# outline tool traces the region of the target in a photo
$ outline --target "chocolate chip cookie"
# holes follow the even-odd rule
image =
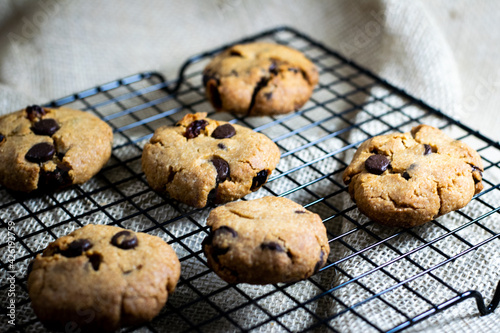
[[[207,220],[207,224],[210,228],[210,233],[203,242],[203,248],[209,266],[224,280],[231,283],[265,284],[283,282],[293,282],[307,278],[316,272],[326,263],[330,250],[326,233],[326,229],[318,215],[308,211],[300,205],[286,198],[272,197],[264,197],[257,200],[233,202],[212,210]]]
[[[98,118],[88,113],[63,107],[59,108],[45,108],[34,105],[23,110],[0,117],[0,184],[15,191],[30,192],[38,189],[53,190],[75,184],[82,184],[95,175],[110,158],[113,136],[111,128]]]
[[[410,133],[401,133],[378,136],[370,139],[361,144],[348,168],[344,172],[343,179],[345,184],[349,184],[349,193],[361,212],[376,222],[391,226],[411,227],[423,224],[434,218],[464,207],[472,198],[483,189],[482,178],[483,166],[479,154],[465,143],[450,138],[439,129],[424,124],[413,128]]]
[[[203,84],[206,89],[206,95],[217,111],[225,111],[248,115],[263,115],[284,114],[298,109],[304,105],[311,96],[314,87],[318,82],[318,73],[314,64],[298,51],[283,45],[267,43],[252,43],[232,46],[218,55],[208,64],[203,73]]]
[[[266,136],[241,126],[206,118],[206,113],[187,114],[176,126],[169,126],[158,128],[149,143],[145,145],[142,157],[142,166],[148,182],[154,190],[169,193],[171,197],[189,205],[200,208],[205,207],[208,202],[223,203],[238,199],[258,189],[265,183],[279,161],[280,155],[278,147]]]
[[[32,306],[39,319],[49,328],[70,331],[112,331],[124,326],[136,325],[150,320],[157,315],[166,302],[168,295],[173,292],[180,276],[180,263],[173,249],[159,237],[111,226],[99,225],[88,225],[51,243],[31,264],[27,283]]]

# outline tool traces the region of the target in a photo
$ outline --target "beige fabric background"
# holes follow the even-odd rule
[[[172,78],[187,57],[278,25],[289,25],[328,45],[434,106],[461,119],[464,123],[497,140],[500,123],[495,106],[500,101],[499,86],[500,3],[493,1],[369,1],[229,0],[207,1],[121,1],[13,0],[0,2],[0,114],[11,112],[30,103],[41,103],[141,71],[157,70]],[[470,300],[462,307],[421,324],[411,330],[474,332],[500,330],[499,312],[484,318],[478,317],[474,306]],[[491,296],[491,285],[487,282],[476,284],[485,295]],[[354,331],[363,327],[353,322],[339,330]]]

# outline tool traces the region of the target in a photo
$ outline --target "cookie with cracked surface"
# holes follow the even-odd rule
[[[465,143],[450,138],[439,129],[426,125],[419,125],[407,133],[398,133],[374,137],[364,142],[356,152],[351,163],[343,174],[344,183],[349,185],[349,193],[361,212],[376,222],[390,226],[411,227],[423,224],[437,217],[466,206],[475,194],[479,193],[483,189],[482,178],[483,167],[480,155]]]
[[[203,242],[203,248],[209,266],[226,282],[233,283],[266,284],[284,282],[293,282],[308,278],[316,272],[326,263],[330,250],[326,230],[319,215],[308,211],[300,205],[286,198],[274,197],[265,197],[255,200],[234,202],[218,207],[210,212],[207,223],[210,228],[210,233]]]
[[[98,172],[110,158],[113,136],[111,128],[104,122],[95,116],[85,112],[64,107],[58,108],[47,108],[33,105],[22,110],[0,117],[0,134],[2,138],[0,142],[0,184],[15,191],[30,192],[38,189],[47,190],[52,190],[86,182]]]
[[[170,197],[192,206],[199,208],[205,207],[209,202],[218,203],[224,203],[241,198],[250,193],[259,189],[267,180],[279,161],[280,157],[279,148],[266,136],[241,126],[206,118],[206,113],[188,114],[174,126],[167,126],[157,129],[149,144],[145,145],[142,157],[142,167],[148,182],[153,189],[160,192],[168,192]]]
[[[156,316],[165,304],[168,296],[173,292],[180,276],[180,263],[173,249],[158,237],[112,226],[100,225],[87,225],[51,243],[31,264],[27,284],[32,307],[39,319],[49,328],[91,331],[112,331],[124,326],[136,325],[150,320]]]
[[[257,42],[232,46],[218,55],[208,64],[203,73],[203,84],[206,90],[207,97],[217,111],[225,111],[248,115],[270,115],[287,113],[298,109],[304,105],[311,96],[314,88],[318,81],[318,72],[314,64],[300,52],[287,46],[277,44]]]

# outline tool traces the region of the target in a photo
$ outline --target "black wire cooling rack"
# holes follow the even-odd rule
[[[498,271],[500,219],[500,144],[439,112],[301,33],[284,26],[237,42],[268,41],[289,45],[303,52],[319,67],[320,81],[311,99],[300,111],[280,117],[238,117],[224,113],[215,113],[203,94],[201,72],[212,56],[229,45],[193,57],[183,65],[177,79],[168,81],[157,73],[138,74],[51,102],[51,107],[64,105],[96,114],[112,126],[115,134],[112,158],[102,171],[88,183],[58,192],[36,197],[21,197],[0,187],[2,317],[0,325],[2,331],[41,331],[42,327],[30,307],[25,274],[28,262],[56,238],[89,223],[117,225],[160,236],[175,248],[182,264],[182,276],[177,288],[158,317],[144,326],[125,331],[237,331],[349,331],[398,332],[453,307],[473,297],[482,316],[493,312],[500,300],[500,288],[495,288],[500,276]],[[140,160],[143,146],[158,126],[175,124],[187,112],[208,112],[210,117],[240,123],[269,136],[281,149],[282,159],[266,186],[244,199],[269,195],[290,197],[321,216],[327,228],[332,252],[325,267],[312,277],[299,283],[258,286],[226,284],[208,269],[200,244],[208,232],[204,221],[211,208],[193,209],[151,190],[142,173]],[[484,179],[485,189],[465,208],[414,229],[382,228],[360,215],[348,195],[340,176],[359,144],[371,136],[407,130],[421,122],[434,125],[475,148],[481,154],[485,166]],[[8,290],[15,292],[16,326],[10,326],[7,321]],[[447,277],[460,271],[466,280],[466,287]],[[15,275],[15,287],[12,291],[9,277]],[[485,298],[472,286],[489,294]],[[14,227],[13,233],[8,232],[8,226]]]

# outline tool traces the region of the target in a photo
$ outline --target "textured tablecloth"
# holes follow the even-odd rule
[[[500,98],[497,92],[500,82],[499,74],[500,10],[498,2],[453,1],[309,1],[261,0],[255,1],[233,0],[201,1],[101,1],[34,0],[30,1],[0,1],[0,114],[8,113],[32,103],[41,103],[131,74],[156,69],[171,79],[176,76],[180,65],[190,56],[279,25],[288,25],[311,36],[375,72],[392,83],[498,141],[500,121],[495,107]],[[468,301],[414,327],[409,330],[467,332],[500,330],[500,313],[480,318],[472,301]],[[478,289],[490,300],[494,286],[499,279],[498,240],[494,252],[468,257],[461,270],[450,271],[449,276],[458,290]],[[337,321],[339,331],[361,331],[365,324],[353,316]],[[466,270],[489,271],[481,281],[470,281]],[[373,308],[374,315],[385,321],[383,309]],[[364,239],[352,240],[362,246]],[[347,288],[341,292],[357,292]]]

